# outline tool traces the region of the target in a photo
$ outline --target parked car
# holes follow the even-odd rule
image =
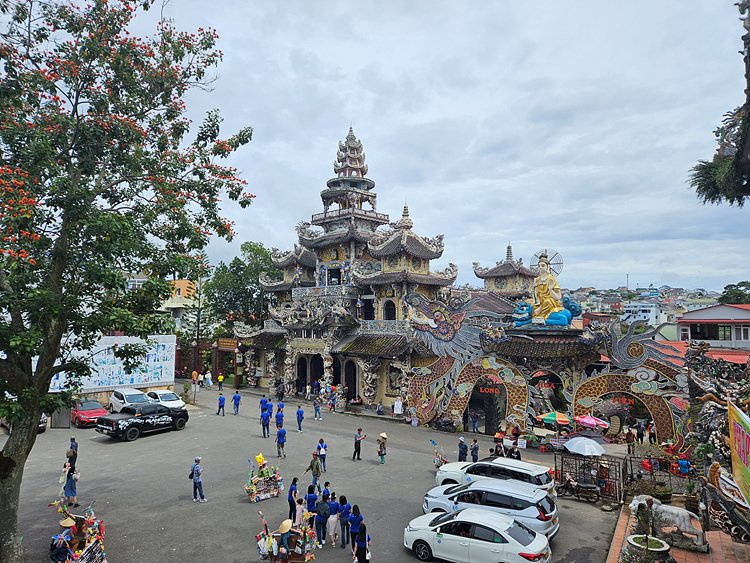
[[[84,427],[90,424],[96,424],[98,417],[108,414],[108,411],[98,401],[91,399],[79,399],[74,405],[71,410],[71,423],[77,427]]]
[[[428,561],[434,557],[458,563],[497,563],[509,561],[544,563],[550,562],[551,554],[547,538],[542,534],[538,534],[523,524],[506,515],[475,508],[469,508],[452,512],[438,514],[428,514],[414,518],[404,530],[404,547],[411,549],[420,561]]]
[[[38,427],[38,433],[42,433],[45,432],[48,426],[48,418],[46,414],[42,412],[40,420]],[[9,430],[9,433],[12,432],[13,423],[8,421],[7,421],[5,417],[0,417],[0,425],[3,426]]]
[[[119,413],[114,413],[99,417],[96,428],[97,432],[113,437],[117,437],[127,441],[134,441],[143,433],[165,429],[183,430],[190,416],[186,409],[172,409],[163,405],[149,403],[123,407]]]
[[[123,407],[147,403],[151,402],[148,396],[141,391],[130,388],[122,388],[124,389],[115,390],[110,397],[109,402],[109,408],[110,412],[120,412]]]
[[[438,468],[436,475],[436,481],[438,485],[449,484],[459,484],[471,482],[479,479],[490,478],[508,480],[514,480],[529,483],[545,490],[553,499],[557,497],[554,480],[551,468],[538,464],[501,457],[487,458],[474,463],[460,462],[447,463]]]
[[[537,532],[545,535],[550,540],[559,532],[558,510],[554,501],[545,490],[533,485],[512,480],[482,479],[467,484],[457,485],[444,485],[433,488],[425,495],[423,503],[423,513],[456,511],[465,508],[481,508],[507,515]]]
[[[174,392],[167,390],[155,390],[147,393],[147,395],[151,401],[161,404],[171,408],[185,408],[185,404]]]

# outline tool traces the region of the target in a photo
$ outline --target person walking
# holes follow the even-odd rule
[[[278,429],[277,434],[275,441],[277,444],[277,451],[278,461],[282,458],[287,458],[284,451],[286,439],[286,430],[282,427]]]
[[[198,383],[198,372],[195,370],[194,369],[191,375],[193,385],[197,385]]]
[[[321,488],[319,479],[322,473],[322,464],[319,458],[317,450],[312,453],[312,459],[306,470],[302,472],[305,474],[309,471],[311,471],[313,478],[312,485],[314,490],[317,487],[318,492],[321,492]]]
[[[478,424],[479,418],[478,414],[474,411],[471,412],[472,433],[478,433]]]
[[[321,408],[321,404],[319,396],[315,395],[313,402],[315,420],[322,420]]]
[[[302,405],[298,405],[298,408],[296,412],[296,418],[298,426],[298,432],[302,432],[302,422],[304,419],[304,412],[301,406]]]
[[[297,491],[298,491],[297,486],[299,479],[298,477],[294,477],[290,486],[288,494],[289,514],[288,518],[294,520],[296,515]]]
[[[198,502],[198,496],[200,496],[200,503],[207,502],[207,500],[204,495],[202,480],[203,469],[201,465],[201,457],[197,455],[194,459],[194,463],[191,468],[191,473],[193,484],[193,502]]]
[[[218,388],[218,389],[220,392],[223,388],[224,375],[221,373],[220,372],[217,378]]]
[[[365,523],[361,523],[359,529],[356,539],[356,544],[355,555],[357,563],[367,563],[368,559],[367,555],[369,551],[369,547],[371,544],[371,539],[367,531]]]
[[[260,417],[260,423],[262,427],[263,437],[264,438],[270,437],[270,422],[271,414],[266,410],[262,410]]]
[[[72,452],[72,455],[67,456],[70,463],[75,467],[77,460],[78,454],[78,450],[79,446],[74,436],[71,436],[70,441],[70,445],[69,449],[67,453]]]
[[[654,421],[652,420],[649,425],[648,427],[649,441],[650,444],[657,444],[656,427]]]
[[[326,466],[327,448],[327,444],[325,443],[323,438],[320,438],[317,446],[318,458],[322,462],[323,471],[325,472],[327,471]]]
[[[625,440],[627,445],[627,449],[628,455],[634,455],[635,447],[635,441],[636,437],[631,428],[629,428],[625,436]]]
[[[207,388],[211,388],[213,386],[212,375],[210,371],[206,371],[205,374],[205,385]]]
[[[79,505],[77,498],[77,480],[78,474],[74,465],[70,463],[66,463],[67,468],[66,471],[66,478],[64,490],[64,494],[66,501],[74,507],[78,507]]]
[[[387,434],[384,432],[382,432],[379,437],[377,441],[378,445],[378,454],[380,457],[380,463],[383,464],[385,463],[386,450]]]
[[[354,438],[354,451],[353,455],[352,460],[361,460],[361,443],[367,436],[362,434],[362,428],[358,428]]]
[[[205,373],[202,370],[198,375],[198,381],[199,387],[203,388],[204,386]]]
[[[313,397],[318,397],[320,388],[320,385],[318,380],[315,380],[313,383]]]
[[[305,389],[305,400],[309,401],[311,398],[311,386],[308,384]]]
[[[338,514],[339,504],[337,501],[335,492],[330,492],[330,499],[328,503],[330,510],[330,514],[327,523],[327,532],[331,542],[331,546],[335,548],[339,534]]]
[[[466,445],[464,437],[460,437],[458,447],[458,462],[464,462],[467,460],[468,446]]]
[[[277,405],[277,409],[278,411],[283,413],[284,408],[285,406],[283,402],[283,397],[280,397]]]
[[[266,407],[268,403],[268,399],[266,398],[265,394],[263,394],[261,400],[260,398],[259,405],[260,411],[261,413],[266,410]]]
[[[350,539],[349,516],[350,516],[352,507],[347,501],[346,495],[342,495],[339,500],[339,505],[338,514],[341,533],[341,548],[345,548]]]
[[[275,414],[276,427],[279,428],[283,427],[283,423],[284,415],[280,407],[277,411],[276,416]]]
[[[636,433],[638,442],[642,445],[644,442],[644,429],[643,424],[639,421],[636,425]]]
[[[307,494],[303,497],[306,504],[307,511],[311,513],[315,513],[316,509],[316,504],[318,500],[318,496],[315,493],[315,488],[313,485],[309,485]],[[310,528],[314,530],[314,514],[312,514],[309,519],[308,524]]]
[[[470,451],[473,463],[478,461],[479,448],[478,443],[476,439],[472,439],[472,443],[470,446]]]
[[[218,416],[221,411],[222,416],[225,416],[225,403],[226,399],[220,391],[218,399],[218,405],[217,414]]]
[[[240,405],[242,404],[241,397],[241,396],[238,391],[232,397],[234,413],[236,415],[238,414]]]
[[[363,521],[363,516],[362,516],[358,505],[353,505],[351,513],[348,520],[350,528],[350,537],[353,555],[356,555],[356,549],[357,547],[356,542],[357,536],[359,532],[360,527]]]
[[[328,504],[329,500],[329,495],[325,494],[322,494],[321,498],[316,505],[315,528],[317,539],[317,545],[320,550],[325,545],[327,522],[330,515],[330,508]]]

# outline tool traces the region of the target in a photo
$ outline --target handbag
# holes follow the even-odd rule
[[[371,552],[368,546],[366,554],[366,560],[371,560]]]

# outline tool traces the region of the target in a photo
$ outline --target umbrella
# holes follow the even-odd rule
[[[606,428],[610,427],[609,423],[608,423],[589,414],[582,416],[574,417],[574,420],[578,423],[586,427],[595,428],[600,426]]]
[[[542,415],[537,416],[537,420],[547,423],[564,424],[568,424],[572,421],[565,415],[557,411],[552,411],[552,412]]]
[[[613,441],[600,433],[590,430],[580,430],[582,431],[575,432],[569,435],[568,438],[572,439],[576,437],[584,437],[589,438],[598,443],[603,445],[608,444]]]
[[[566,442],[564,446],[567,449],[572,453],[577,453],[586,456],[598,456],[607,452],[602,446],[592,439],[583,437],[576,437]]]

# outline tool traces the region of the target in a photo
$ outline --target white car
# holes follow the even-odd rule
[[[434,557],[457,563],[497,563],[510,561],[540,563],[548,563],[552,555],[547,538],[543,534],[539,534],[508,516],[481,509],[468,508],[459,511],[438,514],[428,514],[418,517],[411,521],[404,531],[404,546],[412,550],[420,561],[428,561]]]
[[[112,412],[119,412],[123,407],[138,404],[148,403],[152,402],[146,394],[138,390],[130,388],[122,388],[114,391],[110,397],[109,404],[109,410]]]
[[[171,408],[185,408],[185,404],[174,392],[167,390],[155,390],[147,393],[147,395],[152,402],[159,403]]]
[[[512,480],[482,479],[470,483],[459,485],[444,485],[433,488],[425,495],[422,508],[425,513],[454,511],[466,508],[480,508],[506,515],[527,526],[536,532],[544,534],[550,542],[559,530],[558,511],[556,504],[546,491],[533,485]]]
[[[488,478],[519,481],[533,485],[546,490],[553,499],[557,497],[554,480],[551,468],[538,464],[501,457],[489,458],[472,463],[462,462],[454,462],[445,464],[438,468],[436,475],[436,481],[437,485],[452,484],[462,484]]]

